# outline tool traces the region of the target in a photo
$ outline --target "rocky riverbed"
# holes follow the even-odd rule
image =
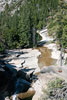
[[[10,80],[13,75],[15,75],[14,80],[16,79],[15,83],[15,87],[17,83],[20,83],[20,87],[21,89],[20,90],[19,97],[18,97],[17,93],[16,92],[16,91],[12,93],[11,98],[11,100],[15,100],[16,96],[17,98],[21,97],[20,99],[29,98],[27,97],[33,96],[31,100],[38,100],[43,93],[42,89],[45,88],[45,89],[47,88],[47,84],[49,81],[50,80],[57,77],[61,78],[61,77],[67,81],[67,74],[66,76],[67,71],[66,67],[63,66],[62,69],[63,70],[62,73],[60,73],[58,72],[59,68],[58,63],[56,63],[56,61],[59,62],[60,52],[61,51],[58,51],[55,43],[45,44],[45,42],[49,42],[53,40],[52,38],[48,36],[48,34],[47,29],[40,31],[40,33],[39,33],[42,37],[42,41],[41,39],[40,43],[42,46],[43,47],[39,47],[35,49],[23,49],[17,50],[19,49],[13,50],[11,50],[7,51],[8,55],[9,56],[4,59],[5,60],[9,63],[6,63],[6,64],[10,70],[10,72],[12,72],[14,73],[11,73]],[[31,86],[25,91],[27,92],[24,92],[24,89],[22,93],[21,88],[22,89],[24,88],[22,87],[26,88],[27,84],[29,85],[27,86]],[[21,72],[19,73],[21,74],[17,75],[19,71]],[[26,76],[25,78],[20,76]],[[31,73],[33,73],[32,75],[31,77]],[[22,74],[23,72],[24,74],[24,75]],[[8,100],[7,97],[6,100]],[[42,44],[43,42],[43,46]],[[26,86],[25,85],[26,82]]]

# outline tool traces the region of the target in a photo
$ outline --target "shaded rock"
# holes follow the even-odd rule
[[[0,100],[4,100],[5,97],[9,95],[9,96],[13,94],[14,92],[15,87],[16,77],[13,77],[13,72],[7,67],[5,62],[0,60],[0,98],[3,98],[1,99]]]
[[[15,94],[16,95],[16,99],[17,100],[19,100],[19,98],[21,99],[25,98],[24,99],[28,97],[32,97],[35,93],[35,91],[31,86],[31,80],[33,76],[34,71],[29,74],[28,75],[25,71],[21,70],[17,71],[18,70],[14,69],[14,67],[8,63],[6,63],[3,61],[1,61],[0,66],[0,100],[9,100],[9,97],[11,97],[10,100],[14,100],[15,100],[15,99],[13,99],[14,97],[15,96],[11,96]]]
[[[5,100],[5,98],[1,93],[0,96],[0,100]]]
[[[31,87],[32,88],[29,88],[27,92],[18,94],[17,97],[21,99],[25,99],[26,98],[31,97],[35,94],[35,90]]]
[[[22,93],[27,91],[31,86],[31,84],[27,81],[22,79],[22,78],[18,78],[20,79],[17,79],[16,86],[16,95],[18,93]]]
[[[35,93],[35,91],[32,87],[30,88],[29,88],[27,92],[23,93],[19,93],[14,95],[11,97],[10,96],[10,100],[15,100],[13,99],[20,100],[27,100],[27,98],[32,98]]]
[[[7,88],[7,87],[10,80],[10,76],[9,75],[5,70],[3,72],[1,69],[0,74],[0,92],[2,92],[8,89]]]
[[[31,80],[34,72],[34,70],[32,73],[28,74],[24,71],[23,70],[19,70],[17,73],[17,78],[21,77],[23,79],[29,82],[33,81]]]

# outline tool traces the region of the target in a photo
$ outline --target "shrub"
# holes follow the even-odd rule
[[[43,92],[43,94],[39,100],[65,100],[63,99],[67,97],[62,95],[64,94],[63,93],[65,94],[63,95],[66,95],[65,92],[67,89],[67,88],[64,87],[67,86],[67,85],[64,80],[57,78],[56,79],[52,79],[52,80],[48,82],[47,86],[47,90],[44,89]],[[64,88],[66,90],[63,92]],[[61,94],[61,92],[62,92],[62,93]]]
[[[5,49],[4,45],[1,43],[0,44],[0,53],[3,53]]]

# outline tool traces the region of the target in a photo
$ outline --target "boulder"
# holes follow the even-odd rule
[[[20,97],[20,99],[24,99],[30,97],[31,97],[35,94],[35,90],[31,87],[31,79],[33,75],[34,71],[32,73],[28,74],[26,74],[28,73],[23,70],[20,70],[18,71],[12,67],[11,66],[9,63],[5,63],[4,61],[1,61],[0,66],[0,100],[9,100],[9,97],[11,97],[10,100],[15,100],[14,98],[16,97],[17,99],[16,100],[19,100]]]
[[[15,91],[16,95],[18,93],[23,93],[27,91],[31,86],[31,84],[27,81],[21,78],[18,78],[16,84],[16,89]]]
[[[17,98],[21,99],[25,99],[30,97],[34,97],[32,96],[36,93],[35,92],[34,88],[30,87],[32,88],[29,88],[27,92],[23,93],[21,93],[17,94]]]
[[[3,61],[1,61],[0,66],[0,98],[4,97],[3,98],[9,95],[12,95],[14,92],[15,87],[16,77],[11,76],[14,74],[12,72],[6,65]],[[1,100],[3,99],[0,99]]]
[[[33,81],[31,80],[33,75],[33,72],[29,74],[28,74],[23,70],[19,70],[17,73],[17,78],[21,77],[23,79],[29,82]]]
[[[22,93],[22,92],[14,95],[10,97],[10,100],[16,100],[14,99],[19,100],[25,100],[23,99],[27,100],[28,98],[32,98],[34,96],[35,92],[34,88],[30,87],[32,88],[29,88],[26,92]]]

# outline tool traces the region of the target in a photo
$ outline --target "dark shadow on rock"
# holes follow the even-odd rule
[[[27,91],[31,86],[31,83],[21,78],[18,78],[16,84],[16,91],[15,89],[16,93],[16,94],[23,93]]]
[[[6,61],[9,62],[12,60],[17,60],[30,58],[31,57],[16,57],[16,56],[12,58],[7,58]]]
[[[44,67],[43,70],[42,68],[40,73],[50,73],[51,72],[56,73],[56,72],[53,67]]]
[[[47,41],[40,41],[39,43],[38,41],[37,47],[40,47],[47,43]]]
[[[32,58],[30,57],[18,57],[20,58],[18,58],[16,57],[12,59],[23,59]]]
[[[18,50],[13,51],[15,50],[9,50],[11,51],[7,50],[6,53],[10,55],[12,55],[16,54],[14,55],[18,54],[19,55],[28,53],[29,52],[24,52],[19,50],[17,51]]]
[[[37,68],[32,68],[28,69],[20,69],[23,70],[25,72],[33,71]]]
[[[2,59],[8,56],[5,54],[0,54],[0,59]]]
[[[38,78],[36,77],[38,76],[34,75],[34,70],[36,69],[32,68],[30,69],[22,69],[17,72],[17,76],[19,79],[19,77],[31,83],[33,79],[34,80]],[[31,71],[32,69],[33,71],[31,73],[27,74],[27,72]]]
[[[23,70],[22,69],[18,71],[15,69],[14,69],[16,66],[11,65],[7,63],[7,65],[4,61],[0,61],[1,62],[0,65],[0,97],[1,99],[0,100],[5,100],[5,97],[8,96],[10,97],[16,93],[16,94],[23,93],[27,91],[28,91],[28,90],[31,86],[32,80],[36,78],[36,76],[34,74],[34,70],[32,73],[28,74],[27,75],[27,71],[33,70],[35,69],[31,69]]]
[[[34,96],[24,99],[19,99],[22,100],[32,100],[32,97]]]

